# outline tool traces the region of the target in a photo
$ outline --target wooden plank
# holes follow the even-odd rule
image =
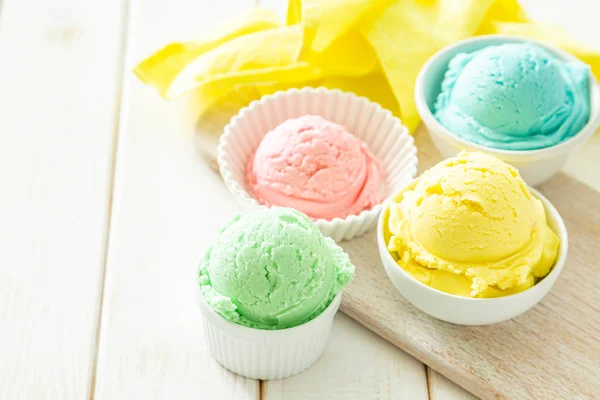
[[[232,217],[236,208],[219,178],[195,154],[193,139],[195,116],[186,102],[166,103],[152,89],[144,86],[131,73],[127,73],[123,98],[123,114],[121,120],[105,290],[102,316],[95,399],[198,399],[257,399],[259,395],[259,382],[240,377],[225,370],[213,360],[207,349],[201,325],[201,316],[195,300],[195,267],[200,255],[213,240],[220,226]],[[192,40],[227,20],[234,10],[240,12],[253,3],[240,1],[157,0],[133,2],[130,14],[131,27],[129,31],[126,70],[130,71],[138,61],[170,41]]]
[[[478,400],[475,396],[471,394],[442,375],[427,367],[427,376],[429,392],[429,398],[433,400]]]
[[[580,148],[569,157],[563,171],[568,175],[584,183],[598,191],[600,191],[600,175],[598,172],[600,164],[599,158],[600,152],[600,136],[597,132]]]
[[[115,134],[122,67],[122,47],[123,9],[121,0],[93,1],[66,1],[2,0],[0,31],[0,176],[3,194],[0,198],[0,266],[0,399],[83,399],[89,396],[96,350],[97,329],[109,216]]]
[[[600,300],[600,271],[596,267],[599,251],[597,240],[600,235],[599,193],[563,174],[559,174],[539,188],[553,203],[562,215],[569,231],[569,256],[565,268],[552,291],[541,303],[525,314],[507,322],[485,327],[463,327],[441,322],[427,316],[407,303],[392,286],[379,262],[373,233],[343,244],[362,273],[350,285],[345,293],[341,308],[347,314],[475,394],[486,399],[514,399],[593,398],[600,384],[600,342],[596,339],[600,334],[600,318],[596,306]],[[422,131],[417,137],[421,168],[426,168],[440,158]]]
[[[403,399],[410,400],[429,399],[424,365],[412,357],[394,347],[343,314],[337,314],[330,341],[324,353],[315,365],[302,374],[283,380],[263,382],[263,400],[292,400],[317,399],[340,400],[359,399],[363,400],[378,399]]]

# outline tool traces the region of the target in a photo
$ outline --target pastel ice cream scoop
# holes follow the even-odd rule
[[[221,231],[215,244],[206,252],[199,269],[199,284],[204,297],[211,308],[226,319],[245,326],[261,329],[284,329],[302,324],[318,316],[353,277],[354,268],[345,252],[331,239],[324,236],[307,216],[293,209],[274,207],[237,217]]]
[[[424,173],[412,187],[400,194],[390,206],[390,212],[388,221],[389,249],[401,267],[422,282],[442,291],[469,297],[495,297],[515,293],[529,288],[549,272],[557,256],[559,244],[557,236],[547,225],[545,211],[541,202],[532,195],[515,168],[490,155],[462,152],[456,157],[445,160]]]
[[[434,113],[439,122],[453,133],[471,142],[491,148],[507,150],[528,150],[544,148],[558,144],[578,133],[588,121],[590,114],[590,107],[588,81],[591,68],[582,62],[565,62],[537,45],[529,44],[503,44],[496,46],[489,46],[475,52],[458,54],[450,62],[442,84],[442,88],[434,107]]]
[[[366,144],[340,126],[319,116],[307,115],[299,118],[289,119],[266,134],[247,164],[247,181],[255,196],[262,204],[289,207],[302,211],[313,219],[325,219],[344,218],[370,208],[382,201],[381,189],[382,169],[380,162],[373,155]]]

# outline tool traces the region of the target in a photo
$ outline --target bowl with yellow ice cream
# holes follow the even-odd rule
[[[554,284],[564,265],[568,248],[567,233],[562,219],[551,203],[538,192],[527,186],[515,168],[489,154],[462,152],[457,156],[441,162],[424,173],[388,200],[379,221],[378,232],[379,251],[386,271],[393,284],[405,298],[418,308],[436,318],[454,323],[468,325],[482,325],[500,322],[514,317],[526,311],[542,299]]]

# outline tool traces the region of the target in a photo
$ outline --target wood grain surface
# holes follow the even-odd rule
[[[119,108],[118,97],[121,75],[122,6],[120,1],[70,1],[0,0],[0,180],[1,184],[0,207],[0,399],[83,399],[89,397],[96,356],[98,318],[101,300],[114,162],[115,123]]]
[[[195,301],[192,275],[197,258],[238,208],[217,175],[191,149],[196,117],[185,100],[167,104],[131,74],[134,64],[169,42],[195,40],[257,3],[285,15],[286,0],[43,0],[0,0],[0,179],[4,190],[0,200],[0,262],[0,399],[199,399],[464,400],[473,398],[456,385],[340,312],[336,317],[330,342],[318,363],[304,373],[286,380],[261,382],[234,375],[217,364],[207,350]],[[597,207],[597,198],[588,197],[570,180],[558,176],[557,184],[543,189],[568,216],[571,239],[589,237],[573,245],[569,264],[552,295],[528,315],[497,327],[461,330],[412,311],[395,291],[385,300],[382,294],[391,289],[378,267],[378,255],[355,245],[359,274],[344,303],[345,311],[378,333],[484,397],[595,399],[600,372],[590,363],[598,360],[596,294],[590,292],[598,280],[591,267],[597,247],[597,219],[581,206]],[[598,45],[597,4],[586,0],[571,0],[567,8],[558,0],[523,0],[534,17],[572,27]],[[595,163],[600,150],[599,134],[570,159],[565,170],[600,189]],[[426,146],[421,156],[425,166],[437,160],[437,154]],[[215,129],[199,127],[211,137],[202,143],[214,151]],[[372,290],[362,295],[353,288]]]
[[[337,313],[329,342],[323,354],[316,364],[301,374],[285,379],[262,382],[262,400],[310,400],[387,399],[425,400],[429,398],[426,376],[426,369],[421,362],[401,351],[341,313]],[[354,362],[345,362],[350,351]]]
[[[597,399],[600,382],[600,272],[596,262],[600,256],[600,193],[561,173],[538,188],[557,208],[565,220],[569,234],[569,251],[567,263],[555,286],[546,298],[527,313],[510,321],[486,327],[467,327],[454,325],[433,319],[410,305],[398,292],[387,278],[377,252],[375,232],[342,244],[357,267],[357,276],[344,293],[342,311],[386,339],[483,399]],[[421,171],[441,159],[422,129],[417,135]]]

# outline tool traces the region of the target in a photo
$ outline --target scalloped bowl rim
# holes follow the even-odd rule
[[[232,130],[245,115],[247,113],[266,103],[275,101],[282,96],[288,96],[292,94],[315,93],[319,93],[336,94],[356,99],[364,103],[368,103],[375,106],[375,112],[380,112],[384,113],[386,118],[392,118],[399,127],[400,135],[406,134],[408,138],[407,144],[412,147],[408,155],[414,159],[413,167],[407,173],[412,177],[416,176],[418,159],[417,152],[414,142],[414,137],[409,133],[407,128],[398,117],[394,116],[391,111],[386,109],[378,103],[374,102],[363,96],[359,96],[350,92],[346,92],[336,89],[304,87],[300,89],[296,88],[285,90],[281,90],[274,93],[263,96],[260,99],[254,100],[240,110],[230,121],[224,129],[224,132],[219,141],[217,151],[218,155],[217,159],[219,166],[220,172],[226,182],[228,182],[229,189],[238,193],[240,199],[252,207],[262,209],[269,207],[261,203],[248,193],[232,176],[230,172],[230,165],[226,158],[228,143],[227,139],[233,134]],[[337,217],[330,220],[324,219],[318,219],[313,221],[317,226],[328,225],[341,222],[346,223],[350,223],[371,218],[376,218],[381,213],[385,199],[382,202],[369,209],[364,210],[357,214],[350,215],[345,218],[341,218]]]

